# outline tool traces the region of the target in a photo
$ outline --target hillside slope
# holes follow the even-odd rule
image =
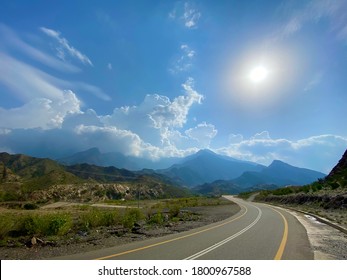
[[[186,189],[174,186],[160,174],[145,174],[132,172],[124,169],[118,169],[114,167],[101,167],[94,165],[84,164],[80,164],[72,166],[63,166],[52,160],[48,159],[36,158],[23,155],[11,155],[7,153],[0,153],[0,201],[51,200],[72,200],[95,201],[100,200],[125,198],[132,199],[139,195],[143,198],[176,197],[180,197],[188,195],[188,191]]]

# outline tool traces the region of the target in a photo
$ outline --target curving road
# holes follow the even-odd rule
[[[257,260],[290,259],[300,260],[309,259],[313,259],[313,255],[305,228],[299,223],[297,219],[286,211],[263,204],[246,202],[231,196],[225,197],[237,203],[241,206],[241,211],[232,217],[223,221],[185,232],[152,239],[99,250],[86,253],[62,257],[59,259],[102,259],[145,260],[145,259],[156,260],[202,259],[207,260]]]

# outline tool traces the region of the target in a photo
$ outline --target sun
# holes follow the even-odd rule
[[[260,83],[266,80],[266,79],[268,75],[268,69],[263,66],[259,65],[259,66],[254,67],[249,74],[249,78],[252,83]]]

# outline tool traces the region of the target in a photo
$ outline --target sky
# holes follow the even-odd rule
[[[43,157],[59,158],[97,146],[101,152],[119,152],[128,155],[155,160],[167,157],[182,157],[207,148],[224,155],[268,165],[276,158],[290,164],[328,173],[341,157],[347,146],[347,128],[346,115],[347,91],[347,0],[239,1],[37,1],[2,0],[0,12],[0,151]]]

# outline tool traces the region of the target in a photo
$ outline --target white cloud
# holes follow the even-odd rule
[[[228,137],[228,142],[231,144],[235,143],[239,143],[239,142],[243,141],[243,135],[239,134],[230,134]]]
[[[71,56],[76,58],[82,62],[84,64],[89,64],[90,66],[94,66],[93,65],[90,59],[72,46],[70,46],[68,40],[62,37],[61,36],[60,32],[50,29],[41,26],[40,30],[47,35],[57,40],[59,44],[58,48],[57,49],[58,53],[58,57],[64,60],[65,56],[65,50]]]
[[[141,138],[148,142],[158,145],[162,145],[167,139],[167,130],[172,130],[183,127],[187,121],[189,111],[192,105],[201,103],[203,96],[194,89],[194,80],[190,77],[182,86],[185,92],[185,95],[181,95],[175,98],[171,101],[168,97],[156,94],[147,95],[141,104],[137,106],[115,108],[112,115],[103,116],[102,119],[103,123],[108,126],[115,126],[121,129],[129,130],[141,136]]]
[[[89,126],[81,125],[77,126],[75,130],[78,136],[82,139],[84,145],[91,147],[97,146],[102,148],[102,150],[110,151],[114,151],[121,152],[126,155],[130,155],[139,157],[143,157],[148,149],[156,150],[151,144],[146,143],[136,134],[128,130],[121,130],[114,126],[98,127],[100,126]]]
[[[347,138],[336,135],[324,135],[314,136],[299,140],[277,139],[272,139],[267,131],[258,133],[249,139],[244,139],[241,136],[239,142],[234,141],[224,148],[219,149],[220,152],[240,159],[252,161],[267,165],[276,159],[282,160],[288,163],[296,166],[309,168],[323,172],[328,173],[340,158],[347,147]]]
[[[63,80],[51,75],[35,66],[30,65],[22,60],[13,57],[11,54],[13,50],[18,51],[26,56],[26,58],[33,59],[47,66],[65,73],[69,72],[72,73],[80,72],[79,68],[64,61],[62,61],[43,52],[26,43],[10,28],[0,23],[0,35],[3,40],[0,46],[0,58],[2,63],[0,63],[0,84],[4,85],[22,101],[27,102],[35,98],[46,98],[53,100],[63,98],[63,90],[72,90],[76,92],[88,92],[103,100],[107,101],[111,100],[110,96],[103,92],[103,90],[93,85],[84,82]],[[55,31],[48,29],[49,34],[56,35]]]
[[[278,35],[282,37],[289,36],[301,30],[304,25],[308,23],[317,23],[324,19],[328,19],[330,22],[331,31],[335,33],[338,39],[347,40],[347,18],[346,14],[347,6],[347,2],[342,0],[312,0],[302,7],[304,8],[292,11],[292,15],[284,26],[283,26]]]
[[[36,97],[42,97],[52,99],[58,99],[62,97],[62,90],[48,79],[49,75],[12,57],[4,53],[0,53],[0,57],[1,61],[0,66],[0,83],[4,84],[8,88],[15,93],[22,99],[26,101],[30,100]]]
[[[84,112],[80,111],[80,102],[72,91],[63,92],[60,99],[37,98],[30,101],[21,107],[17,108],[0,110],[0,128],[7,128],[0,131],[5,131],[0,139],[0,146],[9,150],[16,152],[28,153],[39,156],[60,156],[97,146],[104,152],[118,151],[127,154],[155,159],[160,157],[184,155],[195,150],[201,141],[208,141],[213,138],[216,132],[214,126],[204,123],[187,133],[196,138],[181,134],[180,129],[186,124],[191,106],[200,103],[203,97],[194,88],[194,81],[190,77],[182,86],[184,90],[184,95],[180,95],[172,100],[165,96],[155,94],[146,96],[139,106],[114,108],[113,114],[105,116],[98,116],[94,110],[89,109]],[[205,134],[201,140],[197,141],[198,130],[205,130]]]
[[[175,7],[168,15],[169,18],[173,20],[178,20],[183,23],[186,28],[191,29],[197,28],[197,26],[198,22],[201,17],[201,14],[199,10],[195,8],[193,4],[190,2],[176,2]]]
[[[196,54],[196,52],[190,47],[186,44],[182,44],[180,47],[181,52],[178,58],[173,62],[171,68],[168,70],[173,74],[187,71],[191,69],[193,65],[193,60]]]
[[[0,107],[0,127],[5,128],[16,129],[21,128],[25,129],[34,128],[50,129],[60,127],[68,114],[75,114],[80,112],[80,102],[72,91],[67,91],[62,94],[62,99],[51,100],[44,98],[40,98],[32,99],[31,101],[20,107],[11,109],[4,109]]]
[[[201,16],[201,14],[197,9],[193,8],[191,4],[187,2],[184,5],[184,9],[183,18],[185,25],[188,28],[196,28],[197,26],[197,24]]]
[[[35,98],[47,98],[51,100],[60,99],[63,97],[63,91],[70,89],[76,91],[84,91],[89,92],[101,99],[106,101],[111,100],[110,96],[105,93],[98,87],[83,82],[62,80],[44,72],[32,66],[18,60],[4,53],[0,53],[0,58],[2,62],[0,65],[0,83],[4,84],[9,89],[19,97],[23,101],[29,101]]]
[[[71,72],[73,73],[81,71],[79,68],[67,62],[57,59],[30,45],[25,42],[11,29],[5,25],[0,23],[0,35],[5,48],[11,50],[15,49],[23,53],[45,65],[63,72]]]
[[[264,131],[260,133],[256,133],[252,138],[251,136],[251,140],[266,140],[270,139],[270,136],[268,131]]]
[[[209,147],[212,140],[217,134],[217,130],[214,125],[204,122],[199,124],[196,127],[186,130],[185,133],[187,135],[192,139],[194,139],[198,143],[197,147],[202,148],[207,148]]]
[[[109,63],[108,62],[107,67],[110,71],[111,70],[113,69],[112,66],[112,65],[113,64]]]

